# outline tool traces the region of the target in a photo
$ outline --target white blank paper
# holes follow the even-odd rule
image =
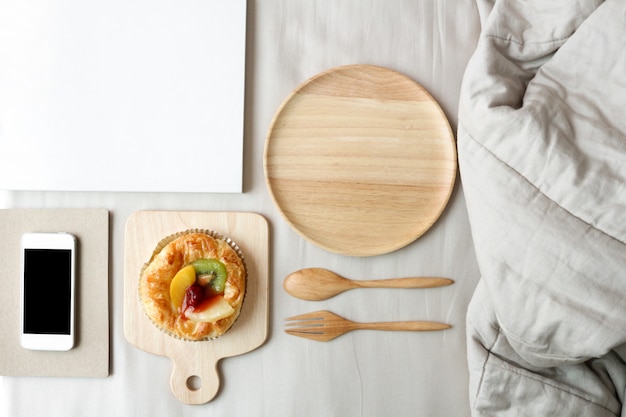
[[[108,191],[242,192],[243,109],[244,105],[246,0],[124,1],[70,0],[39,1],[31,0],[16,2],[0,0],[0,189]]]

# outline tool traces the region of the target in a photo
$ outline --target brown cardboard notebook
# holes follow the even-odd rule
[[[15,376],[42,376],[105,377],[109,375],[109,215],[106,209],[11,209],[0,211],[0,283],[2,290],[0,295],[0,375]],[[76,318],[77,334],[76,345],[72,350],[65,352],[32,351],[22,348],[19,341],[20,303],[20,240],[23,233],[36,232],[69,232],[76,236],[78,240],[76,290]]]

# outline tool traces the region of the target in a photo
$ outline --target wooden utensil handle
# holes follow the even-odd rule
[[[446,286],[455,282],[449,278],[427,277],[413,277],[411,278],[398,278],[374,280],[361,280],[357,282],[357,286],[365,288],[428,288]]]
[[[384,322],[362,323],[358,323],[358,328],[362,329],[373,330],[398,331],[430,331],[443,330],[453,327],[447,324],[435,322],[423,321],[405,321],[401,322]]]

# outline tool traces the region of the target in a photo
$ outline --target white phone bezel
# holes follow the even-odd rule
[[[21,243],[20,299],[20,343],[23,348],[34,350],[67,351],[73,348],[75,343],[75,307],[76,243],[76,238],[72,234],[63,232],[43,233],[26,233],[22,236]],[[71,264],[70,271],[71,275],[70,320],[70,334],[36,334],[24,332],[24,295],[25,251],[28,249],[69,249],[71,252]]]

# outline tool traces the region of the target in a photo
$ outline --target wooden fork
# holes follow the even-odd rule
[[[382,322],[366,323],[362,323],[351,321],[328,311],[318,311],[310,313],[294,316],[286,319],[286,327],[285,332],[289,334],[319,341],[329,341],[343,334],[353,330],[377,330],[418,331],[430,331],[447,329],[453,327],[447,324],[434,322],[422,321]]]

